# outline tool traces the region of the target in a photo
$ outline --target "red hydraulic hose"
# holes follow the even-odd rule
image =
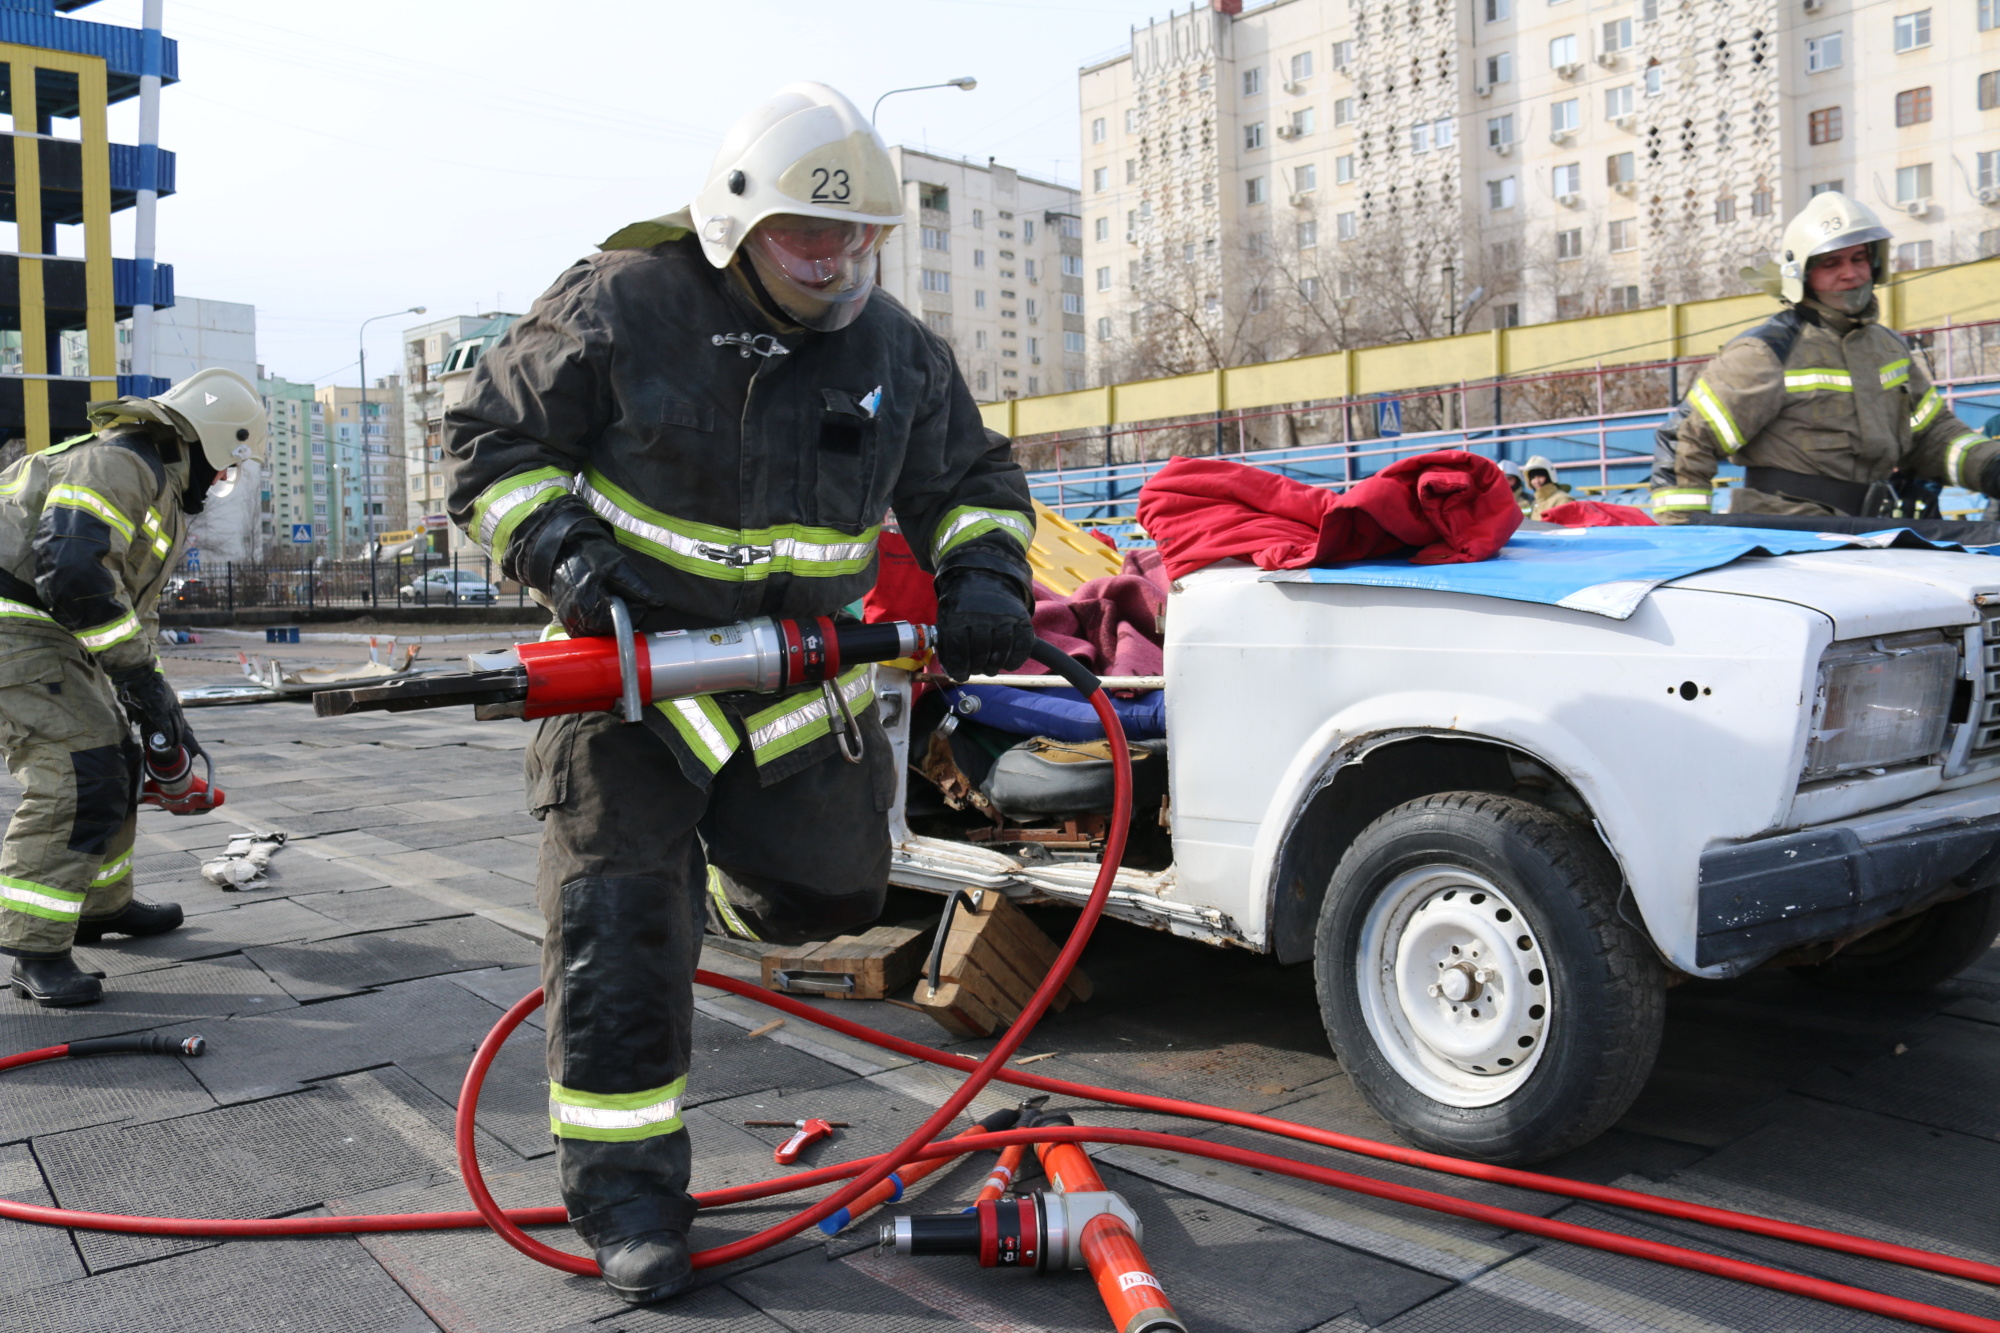
[[[1090,696],[1112,746],[1118,783],[1110,832],[1097,881],[1075,928],[1034,999],[992,1052],[978,1062],[884,1034],[706,970],[695,979],[882,1047],[971,1074],[954,1096],[904,1143],[888,1153],[695,1196],[705,1209],[786,1193],[849,1177],[851,1183],[789,1220],[749,1238],[695,1255],[697,1267],[723,1263],[767,1247],[829,1215],[908,1162],[947,1158],[971,1151],[1043,1142],[1108,1143],[1167,1150],[1272,1172],[1544,1237],[1721,1276],[1955,1333],[2000,1333],[2000,1322],[1715,1255],[1481,1204],[1328,1168],[1188,1137],[1146,1131],[1052,1126],[935,1142],[931,1141],[992,1078],[1088,1100],[1236,1125],[1385,1160],[1804,1243],[1976,1281],[2000,1284],[2000,1267],[1751,1215],[1424,1153],[1248,1113],[1019,1073],[1004,1068],[1066,979],[1100,916],[1118,865],[1131,807],[1123,732],[1101,689]],[[543,1000],[539,989],[510,1008],[483,1042],[468,1071],[457,1114],[457,1142],[462,1171],[478,1211],[282,1219],[170,1219],[80,1212],[0,1200],[0,1218],[48,1225],[139,1234],[222,1237],[333,1234],[490,1226],[517,1249],[564,1271],[594,1275],[595,1263],[539,1244],[518,1228],[566,1221],[562,1207],[500,1210],[480,1177],[473,1140],[478,1093],[499,1045]],[[65,1045],[0,1059],[0,1070],[54,1058],[71,1052]]]

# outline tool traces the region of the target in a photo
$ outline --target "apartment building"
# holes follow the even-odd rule
[[[981,164],[900,146],[889,149],[903,184],[907,224],[893,230],[883,245],[880,285],[950,342],[975,397],[984,402],[1085,387],[1087,362],[1082,226],[1077,189],[1026,176],[991,161]]]
[[[500,320],[499,332],[520,316],[509,314],[457,315],[404,329],[405,361],[402,434],[409,447],[404,450],[403,476],[408,529],[426,529],[439,552],[461,549],[465,539],[450,523],[446,507],[446,486],[442,440],[444,411],[449,406],[442,377],[449,366],[455,373],[468,358],[475,362],[479,353],[465,350],[469,341],[483,346],[489,339],[481,332]]]
[[[325,386],[314,392],[325,446],[327,550],[341,556],[359,555],[380,533],[404,530],[408,517],[403,485],[404,465],[402,383],[399,375],[380,377],[364,391],[360,386]]]
[[[2000,125],[1985,152],[1984,116],[2000,109],[2000,0],[1978,0],[1955,11],[1825,0],[1415,0],[1375,7],[1330,0],[1279,0],[1244,12],[1235,0],[1219,0],[1133,29],[1129,51],[1081,70],[1084,254],[1093,374],[1101,380],[1612,311],[1743,291],[1739,269],[1769,256],[1784,221],[1818,188],[1841,188],[1882,212],[1897,230],[1899,267],[1971,258],[2000,249]]]
[[[323,410],[312,385],[293,382],[280,377],[266,376],[258,380],[267,414],[268,440],[268,515],[261,533],[268,551],[285,558],[324,551],[328,522],[328,475]]]

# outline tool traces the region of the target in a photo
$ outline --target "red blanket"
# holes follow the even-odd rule
[[[1572,501],[1552,507],[1542,513],[1542,520],[1567,527],[1614,526],[1654,526],[1656,522],[1647,511],[1637,507],[1597,501]]]
[[[1522,518],[1505,475],[1495,463],[1464,451],[1441,451],[1400,460],[1342,493],[1314,487],[1242,463],[1214,459],[1174,458],[1145,485],[1138,500],[1138,522],[1160,547],[1168,577],[1177,578],[1223,558],[1246,558],[1264,569],[1291,569],[1390,554],[1408,547],[1418,548],[1412,558],[1418,564],[1461,563],[1492,558],[1518,527]]]

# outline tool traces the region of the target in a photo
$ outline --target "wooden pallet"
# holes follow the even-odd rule
[[[976,906],[961,904],[955,913],[942,957],[941,977],[935,991],[920,981],[913,1000],[946,1029],[958,1036],[986,1036],[1017,1019],[1059,955],[1057,945],[997,890],[969,890],[966,895]],[[1060,1011],[1073,999],[1089,1000],[1094,987],[1080,969],[1073,971],[1052,1005]]]
[[[762,983],[766,988],[782,992],[860,999],[883,999],[909,983],[921,971],[931,938],[930,931],[879,925],[862,934],[838,937],[831,941],[772,950],[761,957]]]

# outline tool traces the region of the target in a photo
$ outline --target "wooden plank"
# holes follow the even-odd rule
[[[923,986],[917,991],[917,1003],[948,1029],[960,1035],[985,1035],[1017,1019],[1049,972],[1061,950],[1001,893],[983,892],[977,908],[961,908],[948,931],[941,960],[941,980],[935,997]],[[1074,971],[1051,1005],[1060,1011],[1073,999],[1085,999],[1094,991],[1087,977]]]
[[[881,999],[910,982],[920,972],[926,951],[925,932],[908,928],[877,926],[858,936],[842,936],[830,941],[775,951],[762,958],[762,980],[767,988],[783,992],[826,995],[838,998]]]

